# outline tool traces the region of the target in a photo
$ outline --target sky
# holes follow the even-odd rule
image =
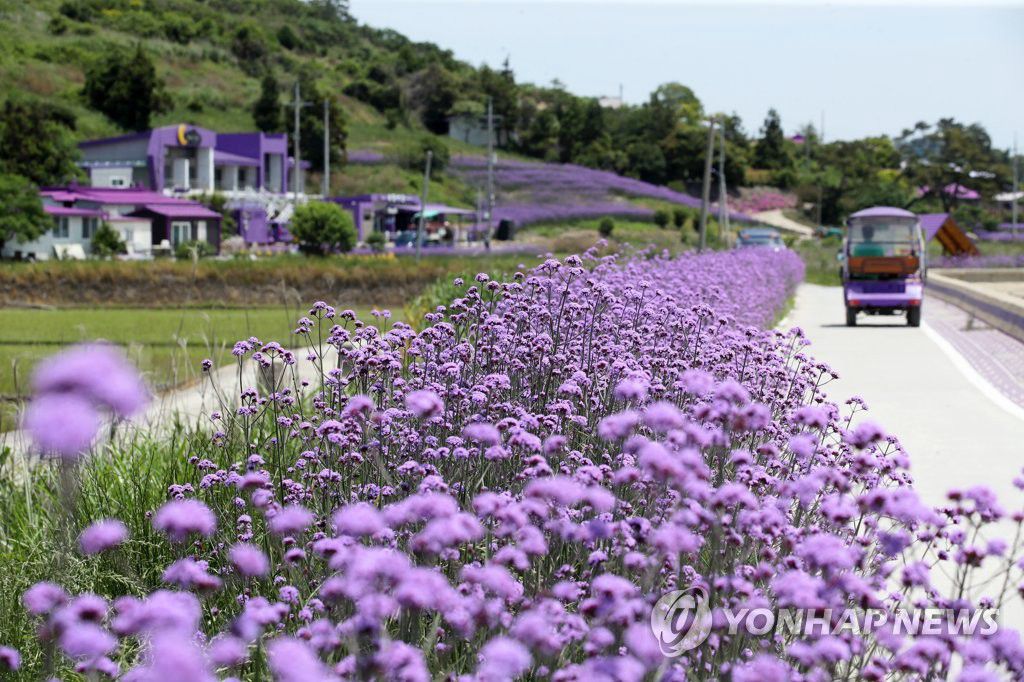
[[[898,6],[879,0],[845,4],[800,0],[779,4],[749,0],[724,0],[713,4],[671,0],[350,0],[350,12],[363,24],[396,30],[414,40],[435,42],[471,64],[498,66],[508,57],[518,81],[547,85],[557,78],[574,94],[588,96],[617,95],[621,84],[627,103],[640,104],[659,84],[675,80],[691,87],[709,111],[737,112],[749,134],[757,134],[769,107],[777,108],[788,133],[811,121],[818,127],[823,114],[826,140],[847,139],[879,134],[897,135],[918,121],[949,117],[986,126],[997,147],[1010,148],[1017,132],[1024,148],[1024,0],[986,0],[960,5],[942,1],[906,0]]]

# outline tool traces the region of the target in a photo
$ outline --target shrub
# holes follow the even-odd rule
[[[427,151],[433,152],[431,167],[431,177],[442,174],[450,162],[450,150],[440,137],[429,135],[424,135],[416,142],[403,146],[398,153],[398,161],[401,166],[410,170],[416,170],[422,173],[424,169]]]
[[[687,216],[686,212],[681,208],[677,208],[673,210],[672,218],[673,216],[673,224],[677,229],[681,229],[684,226]]]
[[[668,212],[662,209],[655,210],[653,217],[653,221],[658,227],[663,229],[666,228],[669,223],[669,216]]]
[[[288,229],[298,243],[302,252],[311,255],[322,255],[335,251],[344,253],[353,250],[357,240],[357,232],[351,214],[337,204],[325,202],[313,202],[297,207]]]
[[[299,45],[300,41],[299,37],[289,23],[285,23],[277,31],[276,36],[279,44],[284,48],[288,50],[293,50]]]
[[[375,231],[368,235],[365,241],[367,246],[373,251],[379,253],[385,251],[387,240],[383,232]]]
[[[91,253],[94,257],[107,258],[120,254],[124,254],[127,250],[126,245],[119,234],[105,221],[100,224],[98,228],[91,238]]]
[[[601,236],[607,238],[612,235],[614,228],[614,223],[613,219],[609,217],[604,217],[599,224],[598,231]]]
[[[198,240],[190,240],[179,243],[175,249],[175,258],[182,260],[186,260],[194,258],[202,258],[211,256],[216,254],[216,249],[209,242]]]
[[[242,25],[236,30],[231,42],[231,51],[237,59],[241,69],[250,75],[257,75],[263,71],[270,51],[268,41],[262,29],[255,24],[247,23]]]

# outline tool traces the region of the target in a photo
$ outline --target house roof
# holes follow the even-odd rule
[[[110,205],[120,205],[172,203],[181,202],[182,199],[149,190],[133,188],[100,188],[76,186],[72,185],[68,187],[50,188],[44,188],[39,191],[41,195],[60,202],[87,201]]]
[[[442,204],[426,203],[426,213],[428,217],[441,214],[444,215],[471,215],[476,214],[474,210],[458,208]]]
[[[886,206],[877,206],[861,210],[850,215],[850,218],[864,218],[887,217],[917,218],[917,216],[910,211],[896,207]]]
[[[172,218],[213,219],[217,219],[222,218],[220,214],[199,204],[194,204],[190,202],[181,202],[177,204],[146,204],[139,209],[165,217]]]
[[[218,149],[214,151],[214,161],[215,165],[232,165],[258,167],[260,163],[258,159]]]
[[[101,210],[76,207],[70,207],[54,205],[44,205],[43,208],[47,214],[57,216],[71,216],[94,217],[101,217],[105,215]]]

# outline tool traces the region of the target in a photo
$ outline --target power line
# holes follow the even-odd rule
[[[698,250],[703,251],[706,247],[706,235],[708,211],[710,199],[710,188],[711,180],[712,160],[714,149],[714,134],[716,121],[715,117],[710,117],[709,122],[708,139],[706,155],[702,191],[702,199],[699,226],[699,243]]]
[[[424,178],[423,182],[420,211],[417,231],[416,248],[416,257],[419,261],[423,241],[424,231],[424,224],[427,207],[427,203],[429,188],[429,183],[433,152],[427,149],[426,156]]]

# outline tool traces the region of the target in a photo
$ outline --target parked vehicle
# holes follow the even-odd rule
[[[737,248],[754,247],[771,248],[775,250],[779,250],[786,247],[779,232],[775,228],[759,227],[746,228],[739,231],[736,245]]]
[[[905,314],[908,326],[916,327],[920,326],[926,269],[926,253],[923,235],[918,217],[910,211],[892,207],[873,207],[853,214],[849,217],[842,253],[842,277],[847,326],[856,326],[858,313],[873,315]]]

